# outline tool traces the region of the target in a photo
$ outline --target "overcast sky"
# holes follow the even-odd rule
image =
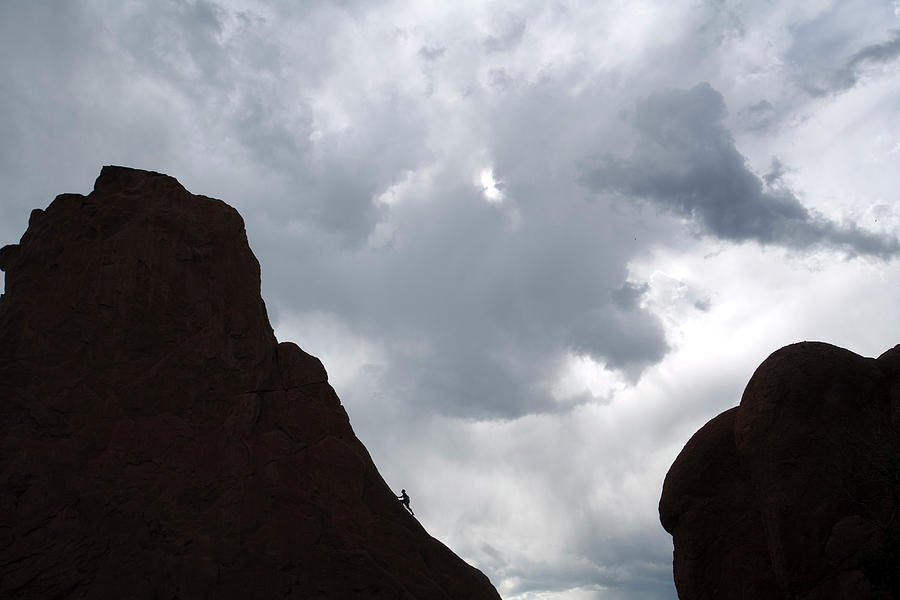
[[[900,341],[900,203],[900,4],[897,0],[760,2],[698,1],[407,1],[1,0],[0,19],[0,245],[19,241],[30,211],[64,192],[88,193],[104,163],[166,172],[195,193],[221,198],[241,211],[262,270],[262,290],[276,334],[321,357],[354,425],[390,486],[409,490],[416,515],[430,532],[487,574],[506,600],[672,599],[671,540],[658,523],[657,506],[664,474],[691,434],[717,413],[736,404],[753,369],[778,346],[805,339],[827,341],[873,357]]]

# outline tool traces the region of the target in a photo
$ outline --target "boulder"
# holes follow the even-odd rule
[[[896,347],[875,360],[825,343],[802,342],[777,350],[760,365],[747,385],[739,406],[723,413],[702,427],[682,450],[666,477],[660,502],[660,521],[674,539],[674,572],[679,598],[778,598],[807,600],[895,597],[900,591],[900,429],[896,419],[900,382],[900,353]]]

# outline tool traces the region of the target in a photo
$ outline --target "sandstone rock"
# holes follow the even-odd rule
[[[661,524],[673,535],[675,547],[674,570],[680,598],[794,598],[803,600],[839,598],[889,598],[898,593],[900,546],[900,431],[895,416],[900,378],[900,353],[896,347],[875,361],[827,344],[806,342],[781,348],[760,365],[747,386],[739,407],[727,411],[700,429],[682,450],[666,477],[660,504]]]
[[[45,211],[35,210],[20,244],[0,249],[0,266],[6,273],[6,292],[0,301],[0,598],[500,598],[486,577],[433,538],[400,506],[354,433],[321,363],[292,343],[277,344],[260,295],[259,265],[248,246],[241,216],[221,201],[190,194],[171,176],[119,167],[104,167],[91,195],[61,194]]]

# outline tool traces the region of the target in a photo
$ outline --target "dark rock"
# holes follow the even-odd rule
[[[734,423],[737,407],[721,414],[709,422],[688,442],[666,478],[659,510],[662,523],[669,532],[677,532],[674,560],[676,586],[682,598],[774,598],[776,591],[774,578],[765,576],[771,569],[759,512],[754,505],[750,482],[737,476],[740,467],[734,443]],[[716,537],[715,543],[709,543],[713,531]]]
[[[669,470],[660,502],[661,523],[675,538],[674,573],[679,596],[684,599],[721,598],[786,598],[803,600],[895,597],[900,591],[900,434],[895,417],[900,379],[900,352],[896,347],[875,361],[827,344],[805,342],[781,348],[762,363],[748,384],[739,406],[713,419],[693,436]]]
[[[241,216],[224,202],[188,193],[173,177],[121,167],[104,167],[91,195],[61,194],[45,211],[34,211],[20,244],[0,249],[0,265],[6,272],[6,292],[0,301],[0,598],[500,598],[486,577],[429,535],[397,501],[353,431],[320,361],[291,343],[276,343],[260,293],[260,267],[248,246]]]

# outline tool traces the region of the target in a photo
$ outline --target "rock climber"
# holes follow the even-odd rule
[[[409,513],[414,516],[414,513],[410,507],[410,499],[404,488],[402,489],[401,494],[397,497],[404,506]]]

